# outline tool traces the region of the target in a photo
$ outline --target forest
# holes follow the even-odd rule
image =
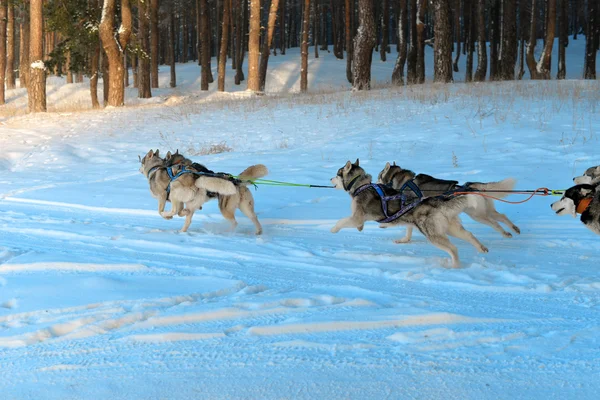
[[[335,57],[346,62],[346,78],[355,90],[368,90],[371,86],[371,68],[374,58],[395,64],[390,80],[393,85],[412,85],[425,83],[425,46],[434,47],[434,82],[450,83],[457,74],[464,74],[464,82],[521,80],[527,70],[531,79],[565,79],[567,67],[565,50],[571,40],[586,40],[581,79],[596,79],[596,55],[600,42],[600,0],[141,0],[137,1],[123,0],[0,0],[0,80],[5,81],[0,90],[0,104],[5,104],[5,92],[18,86],[27,88],[29,112],[46,111],[46,77],[51,74],[65,77],[68,84],[89,78],[90,100],[94,108],[125,105],[124,88],[134,85],[140,98],[152,98],[152,89],[158,87],[159,65],[170,66],[170,87],[177,86],[176,63],[198,62],[201,90],[208,90],[210,85],[218,85],[218,90],[224,91],[226,74],[234,75],[235,85],[247,85],[247,90],[258,93],[264,92],[270,56],[285,57],[287,49],[299,47],[301,52],[300,91],[308,91],[308,58],[319,58],[319,52],[333,52]],[[459,57],[466,57],[465,71],[458,70]],[[551,76],[551,65],[554,61],[558,67],[556,76]],[[552,61],[553,46],[558,46],[558,58]],[[213,76],[210,65],[218,63],[217,76]],[[242,67],[247,62],[247,77]],[[99,98],[99,81],[103,89]]]

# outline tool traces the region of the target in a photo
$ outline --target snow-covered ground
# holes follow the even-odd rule
[[[205,205],[186,234],[178,233],[183,219],[162,220],[136,158],[151,149],[179,150],[213,169],[236,173],[257,162],[270,167],[269,179],[324,185],[347,160],[359,159],[366,170],[376,177],[387,161],[440,177],[462,181],[492,181],[514,176],[520,189],[564,189],[587,167],[599,164],[600,88],[597,82],[571,81],[431,85],[350,93],[344,80],[345,62],[327,55],[313,62],[312,95],[291,95],[297,84],[298,53],[273,57],[267,97],[199,92],[197,65],[178,65],[178,89],[159,88],[156,98],[134,107],[135,91],[128,92],[128,108],[80,111],[88,100],[87,85],[65,85],[52,77],[48,104],[60,112],[23,116],[24,92],[12,91],[0,116],[0,388],[1,399],[271,399],[332,398],[505,399],[529,398],[594,399],[600,388],[600,239],[575,219],[555,216],[549,206],[557,198],[537,197],[522,205],[496,204],[521,228],[522,234],[509,240],[464,216],[465,224],[491,251],[481,256],[469,245],[456,240],[464,268],[447,269],[446,255],[426,242],[418,233],[411,244],[393,244],[404,229],[379,229],[376,223],[367,224],[364,231],[344,230],[334,235],[329,232],[335,221],[350,214],[350,199],[345,193],[329,189],[260,186],[253,194],[265,234],[256,237],[251,222],[240,215],[238,229],[232,233],[213,202]],[[374,64],[374,76],[380,84],[392,73],[393,61]],[[583,41],[572,42],[569,51],[581,58]],[[568,76],[578,78],[577,59],[573,56]],[[168,68],[161,68],[162,88],[168,85]],[[232,151],[206,155],[214,147]]]

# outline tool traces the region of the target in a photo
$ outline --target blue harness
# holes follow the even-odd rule
[[[408,180],[400,189],[400,193],[388,196],[384,192],[382,188],[383,185],[371,183],[363,186],[356,190],[354,196],[370,188],[373,188],[381,199],[382,210],[385,217],[377,222],[382,223],[388,223],[394,221],[420,204],[423,194],[416,184],[412,180]],[[392,215],[388,215],[388,201],[401,200],[401,209]],[[402,193],[405,188],[411,189],[419,199],[411,203],[406,204],[407,197]]]

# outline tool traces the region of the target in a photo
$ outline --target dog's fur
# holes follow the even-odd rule
[[[591,167],[586,170],[582,176],[575,177],[573,180],[576,185],[587,184],[595,186],[600,185],[600,166],[594,166],[596,167]]]
[[[140,157],[141,166],[140,171],[148,180],[150,188],[150,191],[153,197],[158,199],[158,212],[162,217],[168,197],[167,188],[170,182],[170,178],[164,166],[164,160],[159,155],[159,151],[157,148],[156,152],[150,151],[142,158]],[[159,167],[150,175],[149,174],[151,170],[156,167]]]
[[[379,174],[378,179],[378,184],[391,185],[395,190],[400,190],[407,181],[412,180],[421,191],[422,189],[424,197],[437,196],[459,188],[458,181],[443,180],[424,174],[416,174],[412,171],[399,167],[395,163],[392,165],[388,162],[384,168]],[[492,199],[476,195],[472,195],[472,202],[473,206],[468,207],[464,210],[472,219],[483,224],[490,226],[504,236],[508,238],[512,237],[511,233],[505,231],[498,222],[499,221],[509,226],[515,233],[520,234],[520,229],[510,221],[506,215],[500,213],[496,210]],[[499,182],[483,183],[469,183],[468,188],[480,190],[491,190],[495,191],[491,195],[498,198],[506,197],[509,193],[500,191],[507,190],[513,190],[515,183],[514,179],[509,178]],[[412,227],[408,225],[405,237],[396,242],[401,243],[406,243],[410,241],[412,234]]]
[[[259,164],[251,166],[238,175],[238,180],[229,180],[230,174],[215,173],[201,164],[193,162],[177,152],[173,154],[167,153],[165,165],[170,168],[176,173],[184,166],[188,170],[214,175],[213,176],[185,174],[171,185],[171,196],[174,201],[175,182],[187,176],[195,178],[194,185],[201,193],[204,189],[204,196],[191,206],[198,204],[200,210],[203,203],[217,197],[220,211],[224,218],[231,222],[232,230],[238,225],[234,215],[237,208],[254,223],[257,235],[262,234],[262,227],[256,215],[254,208],[254,200],[251,192],[247,187],[251,181],[265,176],[269,173],[265,165]],[[186,203],[186,207],[183,211],[190,208],[190,204]]]
[[[415,226],[434,245],[449,254],[452,260],[452,266],[457,269],[460,265],[457,248],[450,242],[448,235],[454,236],[470,243],[480,252],[488,252],[487,248],[470,232],[464,229],[458,215],[468,208],[475,206],[474,196],[455,196],[447,198],[438,198],[432,197],[424,199],[419,205],[402,215],[396,220],[384,225],[392,226],[399,225],[408,225]],[[361,231],[366,221],[379,221],[385,217],[379,195],[374,190],[366,190],[355,196],[357,188],[371,183],[371,177],[359,165],[359,159],[354,164],[348,161],[344,167],[339,169],[337,174],[331,181],[337,189],[345,190],[352,198],[351,208],[352,215],[337,222],[331,230],[333,234],[344,228],[356,228]],[[388,206],[389,213],[393,214],[399,210],[401,206],[400,201],[389,201]],[[387,187],[387,191],[394,190]]]
[[[571,215],[576,218],[577,216],[577,209],[581,201],[585,199],[592,199],[589,205],[581,214],[580,220],[583,224],[592,231],[600,235],[600,185],[579,184],[568,189],[560,200],[551,204],[552,210],[558,215]]]

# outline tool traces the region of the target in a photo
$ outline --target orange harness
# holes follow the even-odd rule
[[[581,214],[589,207],[592,200],[591,196],[590,198],[586,198],[580,201],[581,202],[577,205],[576,212],[579,214]]]

